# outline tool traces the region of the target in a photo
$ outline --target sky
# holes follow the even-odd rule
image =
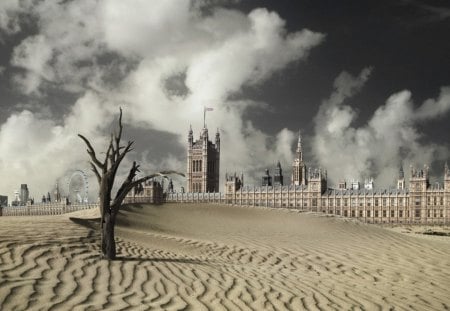
[[[285,179],[289,181],[299,130],[304,141],[304,159],[308,167],[322,167],[328,171],[328,183],[331,187],[341,180],[374,178],[376,189],[394,186],[399,167],[403,166],[408,178],[410,164],[416,167],[431,166],[432,183],[442,181],[444,162],[450,159],[450,98],[450,6],[447,1],[398,0],[363,1],[352,0],[278,1],[174,0],[155,1],[137,0],[97,0],[57,1],[8,0],[0,2],[0,193],[10,196],[25,182],[36,200],[53,188],[57,181],[66,192],[69,176],[78,168],[88,175],[91,194],[95,198],[96,182],[89,171],[88,156],[78,132],[90,138],[98,152],[104,150],[110,133],[115,129],[119,107],[124,108],[124,140],[135,140],[135,149],[127,158],[118,177],[122,178],[134,159],[141,164],[141,175],[166,169],[186,170],[187,134],[191,124],[197,138],[203,125],[203,107],[211,107],[206,120],[211,139],[218,129],[221,135],[221,180],[226,173],[244,172],[246,184],[258,185],[265,168],[273,171],[278,160],[283,168]],[[175,179],[175,190],[185,184],[183,179]]]

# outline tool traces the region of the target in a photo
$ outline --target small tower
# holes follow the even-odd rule
[[[303,161],[302,140],[301,134],[299,131],[298,146],[297,144],[296,156],[293,162],[292,167],[292,172],[291,183],[294,185],[305,185],[307,184],[306,175],[306,167]]]
[[[54,197],[56,201],[57,202],[61,202],[61,196],[58,183],[56,183],[54,195]]]
[[[169,193],[173,193],[174,191],[173,183],[172,179],[169,179],[169,182],[167,192]]]
[[[225,193],[234,193],[242,188],[244,184],[243,181],[243,172],[239,178],[235,172],[233,175],[229,175],[228,172],[225,177],[226,178],[225,187]]]
[[[370,178],[365,180],[364,187],[365,190],[373,190],[374,188],[374,181],[372,177]]]
[[[410,192],[425,192],[429,186],[430,185],[429,180],[429,167],[426,165],[424,165],[424,168],[420,170],[416,170],[412,165],[410,166],[411,176],[409,184]]]
[[[266,168],[265,173],[262,178],[262,181],[261,186],[272,186],[272,175],[271,177],[268,168],[267,170]]]
[[[236,192],[240,190],[243,186],[243,175],[242,173],[240,178],[238,177],[235,172],[234,175],[230,175],[226,174],[225,177],[225,193],[226,203],[229,204],[235,204],[236,202]]]
[[[359,180],[355,179],[352,179],[350,182],[350,189],[353,190],[360,190],[361,186]]]
[[[313,170],[309,167],[308,174],[308,186],[310,191],[313,192],[324,193],[327,189],[327,171],[320,168],[318,170],[317,168]]]
[[[281,165],[279,161],[278,161],[277,165],[275,169],[274,177],[273,178],[273,186],[283,186],[283,177]]]
[[[398,176],[397,185],[397,189],[402,190],[404,190],[406,188],[405,179],[404,175],[403,166],[400,166],[400,168]]]

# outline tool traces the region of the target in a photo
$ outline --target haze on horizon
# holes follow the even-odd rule
[[[207,115],[207,125],[212,136],[219,127],[221,134],[221,174],[244,171],[246,183],[257,184],[265,168],[273,169],[277,161],[281,162],[286,180],[290,179],[290,171],[299,129],[303,135],[307,166],[320,166],[328,170],[329,185],[335,185],[339,179],[375,177],[376,187],[389,187],[402,164],[408,177],[410,163],[419,167],[429,163],[433,179],[440,180],[445,160],[449,160],[450,56],[450,6],[444,1],[385,0],[370,4],[357,1],[244,1],[208,0],[122,1],[108,0],[50,1],[13,0],[0,2],[0,173],[0,193],[11,197],[20,184],[27,183],[36,200],[53,188],[56,180],[62,184],[74,169],[89,171],[88,159],[83,142],[75,135],[80,132],[91,139],[99,151],[105,146],[120,106],[124,109],[126,138],[135,140],[136,150],[122,165],[124,173],[133,160],[141,162],[143,173],[169,168],[185,171],[187,132],[191,123],[197,138],[202,127],[204,106],[215,109]],[[184,180],[177,180],[176,188],[184,184]],[[91,175],[90,186],[97,184]]]

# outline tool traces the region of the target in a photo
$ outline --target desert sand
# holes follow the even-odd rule
[[[389,309],[402,310],[444,310],[450,308],[450,237],[434,237],[424,238],[346,219],[298,212],[293,210],[254,208],[211,205],[165,205],[128,207],[122,211],[116,232],[119,259],[111,262],[99,259],[97,221],[86,219],[97,216],[95,211],[78,212],[71,215],[22,217],[0,217],[0,310],[334,310],[362,309],[367,310]]]

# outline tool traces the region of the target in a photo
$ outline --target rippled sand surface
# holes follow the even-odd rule
[[[111,262],[99,260],[97,222],[84,219],[70,220],[68,216],[0,217],[0,310],[339,310],[357,309],[372,310],[382,309],[409,310],[445,310],[450,308],[450,239],[424,239],[348,220],[286,210],[247,208],[211,205],[177,205],[167,204],[158,206],[134,206],[121,212],[117,230],[118,260]],[[94,215],[84,212],[70,216],[83,218]]]

